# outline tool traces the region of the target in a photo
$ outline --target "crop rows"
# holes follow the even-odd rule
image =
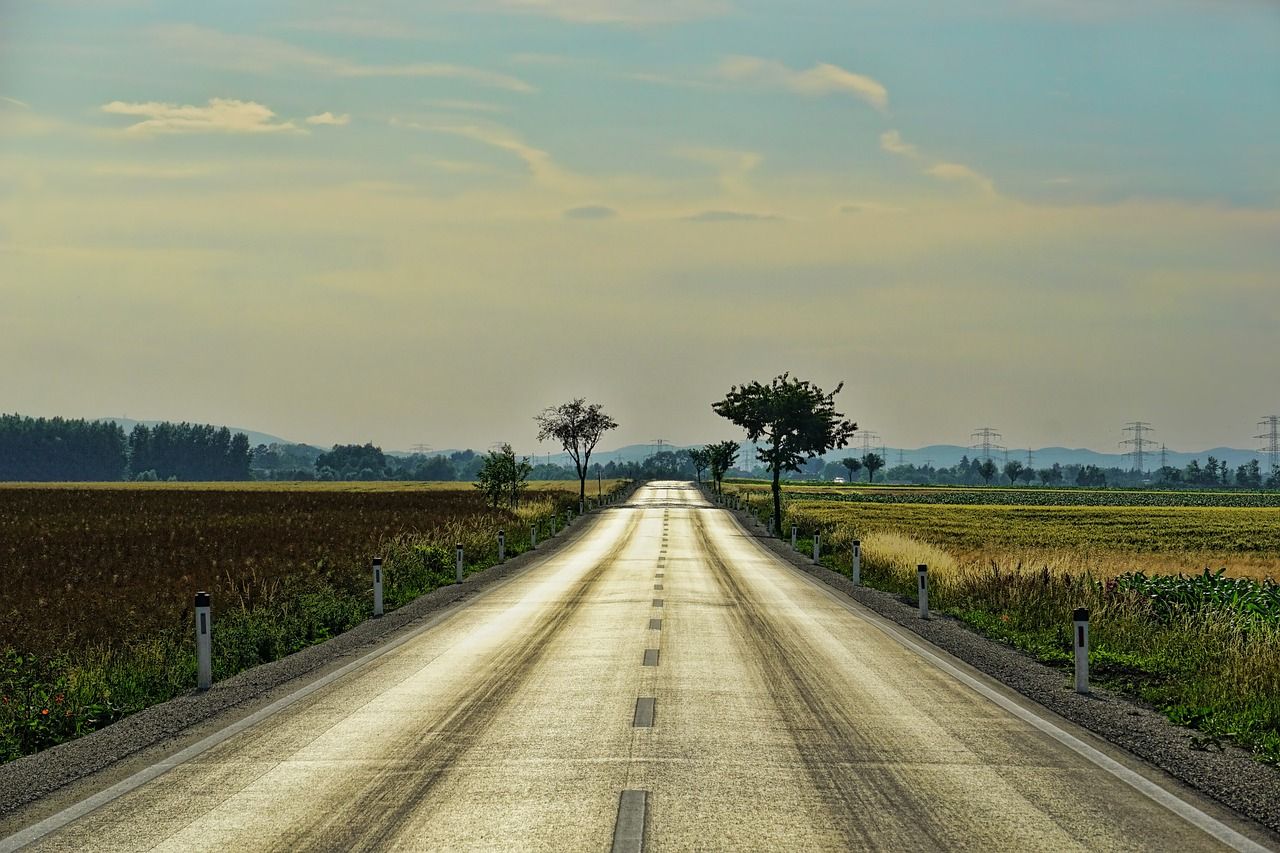
[[[1125,507],[1280,508],[1280,492],[1236,492],[1064,489],[1042,488],[1017,489],[1003,488],[870,487],[814,486],[787,486],[788,497],[795,500],[845,501],[859,503],[948,505],[988,505],[1066,507],[1080,506]],[[761,487],[745,487],[757,492]]]
[[[0,760],[7,760],[78,735],[191,688],[195,680],[190,604],[197,589],[214,594],[214,675],[219,679],[341,633],[368,617],[371,607],[369,565],[372,556],[385,556],[386,606],[390,609],[454,580],[454,544],[464,545],[469,572],[496,561],[496,532],[506,529],[509,556],[528,549],[529,523],[540,523],[545,537],[549,517],[577,506],[576,482],[555,484],[532,491],[517,512],[491,509],[468,483],[447,489],[395,488],[360,489],[312,488],[0,488]]]

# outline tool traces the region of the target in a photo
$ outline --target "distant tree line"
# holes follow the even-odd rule
[[[251,450],[245,433],[232,433],[228,428],[184,423],[176,424],[164,422],[153,427],[137,424],[129,435],[129,471],[134,480],[229,481],[250,480]]]
[[[0,481],[115,481],[124,478],[128,463],[126,438],[123,431],[116,423],[79,420],[34,418],[8,414],[0,416]]]

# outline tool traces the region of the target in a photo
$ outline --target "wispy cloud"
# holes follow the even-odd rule
[[[716,69],[717,76],[726,80],[784,90],[811,97],[833,94],[848,94],[880,110],[886,109],[889,102],[889,94],[885,86],[871,77],[849,71],[839,66],[827,63],[820,63],[806,70],[794,70],[777,61],[748,56],[732,56],[723,60]]]
[[[763,163],[763,157],[759,153],[750,151],[705,147],[686,147],[675,150],[676,155],[682,158],[709,165],[717,171],[720,185],[727,194],[735,196],[743,196],[753,194],[748,177]]]
[[[600,220],[616,218],[619,212],[614,208],[602,205],[584,205],[565,210],[563,214],[565,219],[576,220]]]
[[[919,156],[917,146],[904,142],[899,131],[895,130],[889,130],[880,135],[880,147],[885,151],[900,156],[915,158]]]
[[[731,10],[731,5],[723,0],[489,0],[488,7],[507,11],[541,15],[575,23],[644,26],[664,25],[723,16]]]
[[[739,222],[772,221],[781,219],[777,215],[760,213],[748,211],[726,210],[706,210],[684,217],[686,221],[703,223],[714,222]]]
[[[995,194],[995,188],[990,178],[963,164],[944,162],[939,162],[928,168],[925,173],[942,180],[954,182],[965,182],[973,184],[989,194]]]
[[[135,134],[158,133],[307,133],[290,121],[277,122],[275,112],[258,102],[221,98],[211,98],[206,106],[180,105],[158,102],[133,102],[113,101],[101,107],[103,113],[134,117],[143,119],[126,127],[126,132]]]
[[[0,96],[0,101],[25,109],[29,109],[30,105],[27,103],[18,99],[6,96]]]
[[[966,165],[947,161],[933,160],[931,164],[923,169],[924,173],[940,180],[951,182],[969,183],[989,195],[997,194],[994,184],[989,177]],[[880,141],[881,149],[896,156],[915,162],[931,160],[914,144],[906,142],[898,130],[890,130],[881,134]]]
[[[327,111],[319,114],[310,116],[305,119],[307,124],[315,125],[338,126],[347,126],[350,122],[350,115],[346,114],[336,115],[331,112]]]
[[[502,126],[493,124],[453,124],[444,122],[430,123],[393,116],[389,122],[392,126],[448,135],[468,139],[507,152],[523,162],[535,182],[548,188],[563,191],[570,191],[582,188],[582,181],[559,166],[548,152],[528,144],[514,132]],[[455,171],[474,171],[468,168]]]
[[[336,77],[362,78],[385,77],[439,78],[461,80],[489,87],[519,92],[531,92],[535,89],[524,81],[507,74],[468,66],[436,62],[417,62],[393,64],[367,64],[306,49],[278,39],[250,35],[232,34],[204,27],[183,24],[158,26],[151,29],[151,34],[158,42],[192,60],[222,68],[259,73],[285,68],[296,68]]]
[[[347,15],[335,14],[321,17],[290,22],[284,25],[288,29],[304,31],[330,33],[361,38],[399,40],[429,40],[446,38],[447,34],[441,31],[414,26],[404,21],[372,18],[365,15]]]

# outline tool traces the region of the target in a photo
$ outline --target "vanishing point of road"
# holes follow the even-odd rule
[[[509,578],[416,626],[357,666],[269,714],[122,781],[1,843],[50,850],[297,850],[301,849],[536,850],[1158,850],[1261,849],[1204,809],[1194,795],[1169,783],[800,572],[769,551],[729,513],[707,503],[690,483],[655,483],[587,520],[576,535]]]

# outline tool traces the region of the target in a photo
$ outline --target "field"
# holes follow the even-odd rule
[[[538,524],[546,537],[551,517],[577,506],[577,482],[536,482],[517,512],[490,509],[470,484],[167,484],[0,486],[0,759],[8,760],[80,734],[192,688],[194,663],[190,626],[192,594],[201,589],[213,594],[215,621],[215,677],[221,678],[341,633],[368,617],[371,608],[369,566],[372,556],[385,557],[386,606],[389,610],[454,579],[454,543],[465,547],[467,571],[477,571],[496,562],[496,532],[505,528],[509,556],[528,549],[530,524]],[[602,485],[606,495],[624,484],[609,480]]]
[[[915,601],[917,563],[929,565],[931,606],[990,637],[1015,645],[1051,665],[1066,667],[1071,661],[1070,614],[1077,606],[1091,609],[1092,665],[1096,680],[1156,707],[1176,722],[1197,728],[1204,748],[1229,740],[1252,750],[1262,760],[1280,763],[1280,584],[1280,509],[1270,506],[1229,506],[1207,492],[1206,505],[1194,505],[1188,493],[1180,493],[1181,505],[1139,504],[1148,493],[1077,492],[1052,504],[1016,505],[983,494],[1042,490],[905,490],[922,498],[922,503],[856,498],[872,489],[786,487],[784,529],[798,525],[801,551],[810,551],[813,533],[821,533],[825,565],[848,575],[851,540],[863,542],[863,583]],[[730,486],[762,520],[769,515],[769,488],[745,482]],[[1118,506],[1114,494],[1129,494],[1129,502]],[[1090,494],[1113,503],[1088,504]]]

